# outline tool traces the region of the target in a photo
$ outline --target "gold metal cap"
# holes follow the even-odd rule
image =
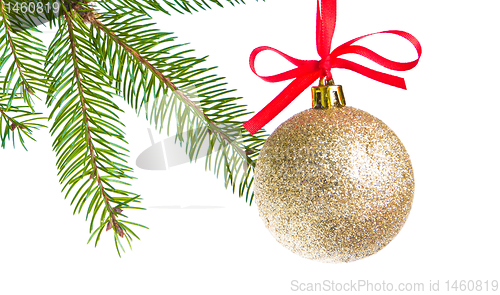
[[[333,79],[326,81],[325,77],[320,80],[320,85],[312,88],[312,107],[315,109],[326,109],[334,107],[338,108],[342,107],[346,105],[345,99],[341,85],[334,85]]]

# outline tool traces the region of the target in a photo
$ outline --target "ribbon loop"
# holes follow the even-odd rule
[[[271,47],[266,46],[262,46],[255,49],[251,52],[249,63],[250,63],[250,67],[254,74],[265,81],[273,83],[292,79],[300,76],[304,74],[304,73],[308,73],[317,69],[318,61],[300,60],[292,57],[278,50]],[[268,50],[277,53],[296,66],[296,68],[282,73],[270,76],[262,76],[257,73],[255,67],[255,60],[257,55],[262,52]]]
[[[286,107],[309,86],[319,78],[327,77],[328,81],[332,79],[331,68],[340,68],[350,70],[382,83],[403,89],[407,89],[403,78],[377,71],[339,57],[346,54],[356,54],[364,57],[388,69],[398,71],[406,71],[415,67],[418,63],[422,53],[422,49],[418,40],[407,32],[395,30],[384,31],[365,35],[351,40],[339,46],[330,52],[332,39],[335,28],[336,18],[336,0],[317,0],[317,14],[316,35],[317,51],[321,58],[319,61],[311,60],[302,60],[294,58],[272,47],[264,46],[254,49],[250,56],[250,68],[257,76],[267,82],[277,82],[294,79],[283,91],[264,108],[242,126],[253,135],[270,121]],[[362,39],[377,34],[394,34],[408,40],[416,49],[418,56],[413,62],[398,62],[390,60],[365,47],[352,44]],[[277,53],[297,67],[293,69],[279,74],[269,76],[259,76],[255,69],[255,59],[259,53],[267,50]]]

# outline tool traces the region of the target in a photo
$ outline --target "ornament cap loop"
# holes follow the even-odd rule
[[[333,79],[329,80],[326,80],[326,76],[320,79],[320,85],[312,88],[312,107],[315,109],[319,109],[340,108],[346,105],[342,87],[341,85],[335,85]]]

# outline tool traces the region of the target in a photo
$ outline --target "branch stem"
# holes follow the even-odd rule
[[[124,42],[113,32],[103,24],[96,18],[91,18],[90,23],[100,30],[109,35],[116,43],[130,54],[142,64],[148,68],[159,80],[165,84],[186,104],[199,116],[203,118],[208,125],[211,131],[219,135],[221,139],[232,145],[235,150],[239,153],[241,157],[248,161],[250,160],[243,149],[230,139],[228,135],[221,130],[203,111],[200,107],[185,95],[169,78],[164,75],[147,60]]]
[[[0,109],[0,114],[6,118],[7,120],[11,122],[11,124],[17,125],[12,118],[9,117],[4,111],[5,110]]]
[[[83,115],[83,119],[85,127],[87,144],[91,157],[92,173],[91,177],[95,177],[96,180],[99,186],[100,191],[111,219],[111,223],[116,232],[120,232],[115,213],[109,201],[109,197],[105,191],[101,177],[99,174],[99,170],[97,166],[96,153],[94,149],[90,127],[90,121],[88,113],[88,110],[84,95],[83,86],[81,79],[80,71],[78,65],[78,60],[75,39],[73,22],[67,11],[63,11],[64,16],[68,25],[68,31],[71,50],[73,63],[74,75],[76,79]]]
[[[12,29],[11,28],[8,23],[8,17],[5,11],[4,1],[0,0],[0,5],[2,21],[4,23],[5,29],[5,34],[9,44],[9,46],[12,52],[16,66],[19,70],[20,76],[26,89],[30,94],[34,95],[34,91],[32,89],[29,85],[26,79],[17,54],[15,46],[14,46],[11,34]]]

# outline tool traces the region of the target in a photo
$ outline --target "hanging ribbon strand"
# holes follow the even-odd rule
[[[319,61],[313,60],[302,60],[294,58],[276,49],[265,46],[254,49],[250,56],[250,68],[257,76],[267,82],[277,82],[294,79],[283,91],[258,113],[242,126],[253,135],[274,118],[308,87],[318,79],[324,77],[328,80],[332,79],[331,68],[339,68],[351,70],[374,80],[399,88],[407,89],[403,78],[377,71],[348,60],[339,57],[346,54],[358,54],[388,69],[398,71],[406,71],[415,67],[418,63],[422,53],[421,45],[416,38],[407,32],[396,30],[385,31],[369,34],[356,38],[341,45],[330,52],[336,21],[336,0],[317,0],[317,15],[316,34],[317,52],[321,58]],[[415,61],[403,63],[390,60],[365,47],[353,44],[361,39],[377,34],[392,34],[402,37],[410,42],[417,49],[418,57]],[[297,67],[293,69],[273,76],[261,76],[257,74],[255,67],[255,59],[258,54],[267,50],[277,53]]]

